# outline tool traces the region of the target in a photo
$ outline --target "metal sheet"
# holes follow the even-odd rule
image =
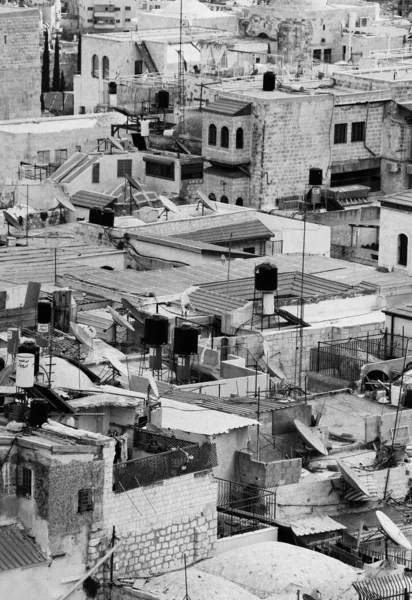
[[[0,527],[0,572],[8,570],[30,566],[47,562],[46,558],[30,538],[26,532],[20,529],[15,523],[4,527]]]
[[[299,434],[304,441],[307,445],[315,450],[319,453],[323,455],[328,455],[328,451],[321,440],[311,431],[311,429],[295,418],[294,423]]]

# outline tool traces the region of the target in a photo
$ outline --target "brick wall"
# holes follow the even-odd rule
[[[13,119],[21,117],[40,117],[40,88],[41,77],[39,44],[39,9],[29,9],[23,8],[7,9],[5,13],[0,6],[0,119]]]

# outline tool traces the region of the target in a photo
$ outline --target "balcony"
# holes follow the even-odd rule
[[[217,465],[216,448],[214,444],[205,443],[202,445],[141,430],[136,430],[133,454],[138,454],[137,458],[114,464],[113,469],[113,492],[120,493],[139,487],[145,487],[161,481],[188,474],[211,469]]]

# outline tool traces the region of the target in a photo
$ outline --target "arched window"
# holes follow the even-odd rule
[[[208,144],[212,146],[216,146],[217,140],[217,129],[215,125],[213,124],[212,123],[209,127]]]
[[[238,128],[236,132],[236,149],[243,149],[244,139],[244,135],[243,128]]]
[[[223,204],[224,203],[228,204],[229,202],[229,201],[226,195],[222,195],[220,200]]]
[[[408,262],[408,237],[404,234],[400,234],[398,237],[398,264],[403,266],[407,266]]]
[[[216,202],[216,195],[214,193],[210,193],[208,197],[210,200]]]
[[[97,55],[95,53],[92,58],[92,77],[97,78],[99,78],[99,59]]]
[[[221,147],[225,148],[229,148],[229,129],[225,126],[221,128],[221,136],[220,143]]]
[[[105,79],[109,79],[110,66],[110,62],[107,56],[104,56],[103,59],[102,64],[103,74],[103,78]]]
[[[239,206],[243,206],[243,198],[239,197],[236,200],[235,204]]]

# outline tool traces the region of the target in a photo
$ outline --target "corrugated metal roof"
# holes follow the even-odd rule
[[[135,398],[127,397],[110,393],[103,393],[89,396],[68,401],[68,404],[77,411],[85,409],[103,407],[132,408],[142,406],[144,401],[140,398]]]
[[[152,422],[166,429],[177,430],[204,435],[216,435],[229,432],[231,430],[258,424],[258,421],[241,417],[237,415],[224,413],[193,405],[189,405],[173,400],[161,398],[161,414],[155,410],[152,413]]]
[[[396,317],[403,317],[409,320],[412,320],[412,305],[408,304],[406,304],[398,307],[394,307],[382,310],[383,313],[388,315],[392,315]]]
[[[198,240],[209,243],[219,243],[223,245],[229,244],[230,240],[233,242],[243,242],[248,243],[249,241],[258,239],[267,240],[273,235],[273,232],[261,223],[259,219],[255,218],[243,223],[235,223],[228,225],[205,229],[188,233],[183,233],[179,234],[179,238]]]
[[[369,528],[378,528],[380,524],[376,516],[376,508],[374,508],[369,510],[355,513],[341,513],[333,515],[333,519],[345,526],[348,531],[355,531],[359,529],[360,522],[362,521],[365,526]],[[404,515],[399,509],[386,506],[380,506],[379,509],[382,512],[398,525],[403,523],[404,519]]]
[[[71,201],[74,206],[82,207],[87,208],[104,208],[110,205],[115,202],[116,198],[113,196],[93,191],[85,190],[79,190],[71,196]]]
[[[60,182],[70,171],[80,164],[86,159],[88,155],[84,153],[79,152],[72,155],[51,175],[50,179],[56,182]]]
[[[0,572],[17,568],[26,567],[42,563],[46,563],[47,559],[24,530],[22,530],[15,524],[0,527]]]
[[[245,305],[245,302],[229,296],[198,288],[189,294],[190,303],[192,308],[198,312],[207,315],[224,315]]]
[[[315,516],[303,519],[295,519],[289,522],[293,532],[296,536],[305,536],[347,529],[346,526],[334,520],[325,514],[321,516]]]
[[[202,108],[203,112],[207,112],[224,115],[231,116],[237,116],[250,115],[251,113],[252,104],[248,102],[226,98],[220,98],[215,102],[211,103],[206,106]]]

